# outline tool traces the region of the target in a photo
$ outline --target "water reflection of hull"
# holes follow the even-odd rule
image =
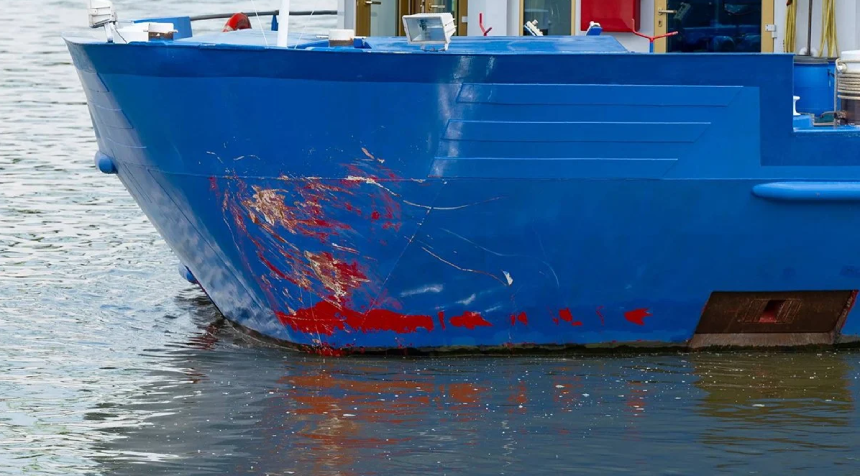
[[[143,461],[148,474],[460,474],[535,474],[537,468],[551,474],[587,467],[604,473],[633,468],[662,473],[690,474],[703,467],[702,454],[714,449],[720,464],[746,465],[751,469],[786,467],[751,453],[773,443],[779,449],[840,448],[840,435],[851,431],[847,416],[854,411],[848,387],[850,357],[801,353],[793,358],[776,355],[709,354],[640,356],[631,358],[527,359],[328,359],[246,345],[225,329],[210,332],[211,312],[194,318],[199,331],[152,363],[154,380],[122,403],[109,405],[114,422],[104,422],[113,439],[93,449],[107,474],[139,474]],[[94,418],[107,411],[100,407],[92,413]]]
[[[823,354],[771,355],[758,354],[746,355],[731,355],[705,354],[692,357],[694,372],[698,379],[695,386],[705,392],[697,409],[699,414],[712,422],[701,434],[701,442],[727,451],[733,456],[725,459],[724,464],[729,465],[731,459],[741,460],[743,454],[790,453],[790,451],[829,450],[849,451],[847,436],[853,435],[854,396],[849,385],[851,369],[844,354]],[[811,462],[798,455],[799,461],[791,462],[807,468]],[[795,457],[785,455],[786,463]]]

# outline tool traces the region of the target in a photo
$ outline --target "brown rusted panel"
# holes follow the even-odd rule
[[[754,334],[833,333],[841,328],[848,310],[853,303],[855,291],[842,291],[755,292],[713,292],[707,304],[697,327],[696,334]]]

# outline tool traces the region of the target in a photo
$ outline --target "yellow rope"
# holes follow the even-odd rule
[[[825,43],[827,47],[827,57],[831,58],[838,56],[838,45],[836,25],[835,14],[835,0],[824,0],[822,16],[822,31],[819,52],[819,56],[825,56]]]
[[[792,1],[787,5],[786,24],[786,35],[784,39],[784,52],[789,53],[795,52],[796,48],[796,33],[797,1]]]

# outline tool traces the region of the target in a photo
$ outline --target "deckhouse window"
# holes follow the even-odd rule
[[[522,15],[523,23],[537,20],[537,28],[545,35],[569,35],[573,34],[573,0],[522,0]],[[523,29],[523,34],[527,35],[529,34]]]

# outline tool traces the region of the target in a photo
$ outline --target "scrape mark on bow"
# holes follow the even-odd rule
[[[468,272],[485,275],[490,277],[505,286],[508,286],[505,281],[494,275],[490,273],[483,271],[460,267],[446,260],[435,254],[428,249],[422,245],[422,250],[429,254],[438,260],[452,267],[461,271]]]
[[[415,203],[407,200],[403,200],[404,204],[412,206],[429,210],[440,211],[449,211],[458,210],[478,205],[495,201],[500,199],[503,197],[496,197],[489,199],[457,206],[441,207],[443,206],[432,206]]]
[[[206,154],[213,156],[222,164],[224,163],[220,156],[214,152],[210,151],[207,151]]]
[[[371,154],[366,148],[362,147],[361,149],[364,154],[369,158],[377,161],[380,163],[385,163],[384,159],[378,158]]]
[[[318,280],[322,283],[324,287],[333,293],[335,300],[341,302],[348,297],[350,292],[365,283],[369,282],[365,274],[360,270],[357,262],[349,263],[336,259],[330,252],[314,253],[305,250],[304,254]]]
[[[560,287],[559,279],[554,269],[547,261],[531,256],[515,254],[509,254],[497,252],[481,245],[448,229],[442,229],[442,231],[447,233],[471,245],[495,256],[513,258],[523,258],[537,261],[544,264],[553,276],[557,288]]]
[[[444,288],[441,284],[435,284],[431,285],[427,285],[417,288],[401,292],[400,297],[407,297],[416,295],[420,295],[428,293],[438,293],[442,292]]]
[[[362,217],[362,211],[350,203],[356,200],[363,200],[375,205],[380,220],[370,225],[370,231],[398,230],[401,225],[400,204],[392,198],[387,188],[367,190],[366,184],[377,182],[372,170],[366,170],[366,165],[350,166],[349,171],[365,180],[324,179],[313,177],[296,178],[285,176],[279,177],[280,187],[252,186],[250,191],[243,180],[238,177],[228,177],[227,188],[221,196],[225,222],[231,230],[234,241],[244,239],[253,244],[259,261],[270,274],[271,282],[268,288],[277,280],[285,281],[315,296],[342,306],[359,292],[369,301],[381,291],[368,275],[369,258],[361,255],[351,241],[356,235],[350,217]],[[276,309],[289,308],[289,300],[269,292],[269,305]],[[251,265],[243,255],[243,263],[250,269]],[[264,287],[260,277],[253,275],[260,285]],[[308,243],[307,238],[315,239],[318,244]],[[384,173],[393,178],[394,174],[386,169]],[[249,231],[249,225],[256,225],[257,230]],[[281,290],[287,294],[287,288],[282,285]],[[301,292],[295,299],[302,300]],[[237,249],[244,248],[237,242]]]

